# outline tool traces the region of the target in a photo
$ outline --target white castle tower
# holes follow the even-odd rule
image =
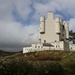
[[[72,45],[69,45],[69,26],[67,22],[62,20],[60,17],[56,17],[56,18],[53,17],[53,13],[52,12],[48,12],[48,16],[46,20],[44,16],[41,16],[40,18],[40,22],[39,33],[39,37],[40,43],[38,44],[32,44],[31,47],[24,47],[23,49],[23,53],[32,52],[36,51],[49,50],[71,50],[69,49],[75,45],[70,44]]]
[[[54,42],[63,41],[68,42],[69,38],[69,28],[67,22],[64,21],[64,23],[60,17],[58,17],[54,19],[53,17],[53,13],[52,12],[48,12],[48,17],[45,21],[45,19],[42,15],[40,18],[40,35],[39,39],[41,43],[49,43]]]

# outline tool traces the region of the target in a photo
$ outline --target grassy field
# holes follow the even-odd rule
[[[20,69],[20,71],[17,72],[17,74],[13,74],[13,75],[41,75],[42,74],[42,75],[75,75],[75,52],[72,51],[40,51],[40,52],[32,52],[32,53],[26,53],[26,54],[24,54],[20,52],[18,53],[13,54],[13,53],[10,55],[9,56],[8,55],[7,56],[6,55],[2,57],[2,54],[0,58],[0,62],[3,65],[4,62],[4,66],[5,64],[8,64],[8,65],[14,65],[14,67],[12,66],[13,68],[9,70],[13,70],[15,68],[16,69],[17,66],[19,67],[17,68],[19,70]],[[24,70],[25,68],[26,67],[26,69],[28,69],[27,71],[28,71],[28,73],[25,74],[25,73],[23,74],[23,72],[27,72]],[[43,73],[45,72],[45,70],[48,71],[48,74]],[[33,69],[33,73],[30,72],[30,70],[32,70]],[[29,69],[26,66],[29,66]],[[32,74],[28,74],[29,72]],[[23,64],[26,63],[27,65]],[[2,68],[0,70],[2,69],[3,72],[3,69]],[[35,72],[34,69],[36,69]],[[14,72],[17,71],[17,70],[14,71]],[[12,64],[10,64],[12,62]],[[32,66],[30,66],[31,64]],[[5,67],[7,69],[7,67]],[[54,74],[54,72],[56,73]],[[4,75],[6,75],[5,73]],[[9,73],[8,75],[10,75]],[[0,66],[1,67],[1,65]],[[31,67],[33,67],[31,68]],[[39,68],[37,69],[37,68]],[[29,70],[29,69],[31,69]],[[17,65],[18,64],[18,65]],[[21,70],[22,70],[22,71]],[[21,71],[21,72],[20,71]],[[20,72],[20,73],[19,72]],[[50,73],[49,72],[50,72]],[[21,73],[22,73],[22,74]],[[37,73],[37,74],[36,74]],[[1,74],[0,74],[1,75]]]

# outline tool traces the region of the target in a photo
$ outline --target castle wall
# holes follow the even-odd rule
[[[23,53],[33,52],[37,51],[41,51],[52,50],[64,50],[64,42],[62,41],[60,42],[52,42],[50,46],[48,45],[49,46],[42,44],[32,44],[31,47],[24,47],[23,49]]]
[[[56,34],[55,29],[55,21],[53,17],[53,13],[49,12],[48,15],[48,17],[45,21],[45,33],[41,34],[40,32],[41,43],[48,43],[52,42],[59,41],[59,35]]]

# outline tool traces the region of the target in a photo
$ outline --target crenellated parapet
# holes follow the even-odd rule
[[[58,18],[55,18],[55,29],[57,34],[60,34],[61,33],[60,26],[60,17],[56,17]]]
[[[45,33],[45,18],[46,17],[42,16],[40,18],[40,33],[43,34]]]

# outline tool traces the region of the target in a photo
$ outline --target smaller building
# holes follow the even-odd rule
[[[64,50],[68,51],[71,50],[75,50],[75,45],[73,44],[69,44],[69,26],[67,22],[62,20],[60,17],[56,17],[56,18],[53,17],[53,13],[52,12],[48,12],[48,16],[46,20],[44,16],[41,16],[40,18],[40,22],[39,33],[39,37],[40,43],[38,44],[32,44],[31,47],[24,47],[23,49],[23,53],[32,52],[38,51],[49,50]]]
[[[51,50],[68,50],[67,46],[68,47],[67,45],[69,45],[62,41],[60,42],[52,42],[51,44],[49,43],[36,44],[32,44],[31,47],[24,47],[23,49],[23,53],[33,52],[38,51]],[[65,46],[66,46],[66,47],[65,48]]]

